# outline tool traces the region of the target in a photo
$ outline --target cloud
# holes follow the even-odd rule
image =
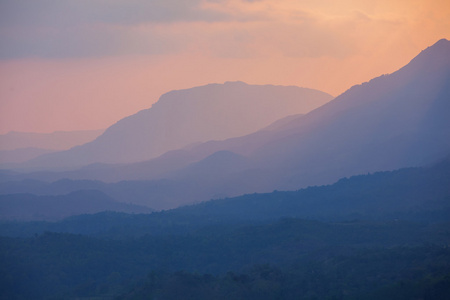
[[[165,37],[155,32],[159,30],[160,26],[170,26],[175,23],[185,22],[213,22],[227,19],[226,14],[203,7],[201,0],[153,0],[149,1],[141,0],[41,0],[26,1],[22,0],[0,0],[0,59],[22,58],[27,57],[59,58],[74,57],[90,57],[125,54],[148,54],[169,53],[176,50],[181,44],[169,36]],[[147,27],[146,31],[138,29],[143,26]],[[148,25],[154,26],[153,30]]]
[[[203,9],[201,0],[81,0],[35,0],[31,1],[17,0],[1,0],[0,4],[1,12],[0,27],[20,26],[49,27],[65,27],[76,26],[80,24],[105,23],[114,24],[136,24],[150,22],[158,22],[203,21],[214,21],[225,17],[216,12]]]
[[[448,19],[448,9],[436,9],[436,7],[445,7],[441,0],[413,0],[414,6],[404,1],[395,2],[383,0],[376,3],[366,0],[357,3],[347,0],[341,1],[338,6],[331,0],[306,1],[273,0],[57,0],[0,0],[0,60],[34,57],[51,58],[73,58],[127,55],[149,55],[174,54],[193,51],[219,58],[247,59],[252,57],[285,56],[299,58],[333,57],[339,59],[367,51],[375,51],[388,40],[394,41],[403,35],[422,31],[433,26],[439,29]],[[426,18],[422,15],[431,11],[436,13]],[[414,28],[414,17],[424,21],[419,22]]]
[[[140,55],[144,54],[149,55],[168,54],[180,51],[184,48],[182,36],[170,35],[162,35],[157,28],[142,25],[132,26],[93,24],[94,25],[63,28],[59,29],[45,28],[28,29],[27,31],[22,31],[18,30],[12,34],[6,34],[2,36],[2,43],[0,46],[0,58],[4,59],[29,57],[29,56],[45,58],[69,58],[98,57],[135,54]]]
[[[143,54],[148,55],[176,53],[187,49],[198,48],[194,44],[204,44],[205,41],[199,41],[198,36],[204,36],[211,24],[222,23],[246,22],[257,19],[259,14],[235,6],[232,1],[219,2],[208,0],[55,0],[0,0],[0,60],[18,59],[30,57],[53,58],[72,58]]]

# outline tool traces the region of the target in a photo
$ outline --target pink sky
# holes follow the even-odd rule
[[[0,134],[10,131],[47,132],[105,128],[124,117],[151,106],[161,94],[174,89],[181,89],[210,83],[240,80],[252,84],[294,85],[322,90],[336,96],[355,84],[361,83],[379,75],[393,72],[407,63],[422,50],[444,37],[450,40],[450,2],[442,0],[384,0],[380,1],[284,0],[275,1],[267,0],[110,0],[106,6],[102,0],[63,0],[59,1],[37,0],[25,4],[21,1],[3,0],[0,4]]]

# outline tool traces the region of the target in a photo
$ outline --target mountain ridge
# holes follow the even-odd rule
[[[66,165],[70,167],[85,165],[92,163],[118,163],[143,161],[159,156],[170,150],[175,150],[196,143],[211,140],[220,140],[251,133],[293,112],[304,113],[332,99],[332,96],[316,90],[291,86],[257,85],[250,85],[240,82],[228,82],[224,84],[213,84],[181,90],[171,91],[161,96],[159,101],[153,104],[152,107],[120,120],[110,127],[94,141],[67,151],[40,157],[27,163],[29,167],[62,166]]]

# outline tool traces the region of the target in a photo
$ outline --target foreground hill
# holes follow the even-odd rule
[[[449,240],[439,233],[446,230],[445,224],[434,226],[404,222],[358,222],[334,224],[293,219],[286,219],[268,224],[210,227],[188,235],[147,236],[137,239],[120,240],[95,238],[61,233],[47,233],[28,238],[10,238],[0,237],[0,299],[156,299],[273,299],[416,299],[449,299],[450,251],[446,245]],[[120,293],[128,296],[118,298]],[[385,291],[379,296],[380,289]]]
[[[92,142],[68,151],[43,156],[25,165],[29,167],[47,168],[80,166],[95,163],[126,163],[147,160],[158,156],[170,150],[181,148],[194,143],[205,142],[209,140],[220,140],[248,134],[268,125],[279,119],[292,114],[308,112],[331,100],[331,95],[315,90],[291,86],[251,85],[240,82],[228,82],[224,84],[214,84],[183,90],[173,91],[163,95],[151,108],[144,110],[121,120],[109,128],[98,138]]]

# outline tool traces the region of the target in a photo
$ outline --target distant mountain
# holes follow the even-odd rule
[[[27,180],[0,182],[0,195],[8,195],[25,193],[42,196],[63,196],[81,190],[95,190],[100,191],[117,202],[126,203],[131,203],[146,206],[151,203],[151,208],[159,210],[175,207],[183,203],[183,195],[190,199],[199,191],[198,186],[193,186],[189,184],[181,185],[177,182],[172,180],[136,181],[122,181],[115,183],[105,183],[100,181],[63,179],[50,183],[39,180],[25,179]],[[206,192],[202,197],[203,198],[207,196]]]
[[[20,149],[8,150],[0,150],[0,164],[4,166],[7,164],[11,164],[24,162],[28,160],[33,159],[44,154],[55,152],[56,150],[43,149],[39,148],[18,148]]]
[[[151,212],[151,209],[144,207],[130,204],[118,203],[108,196],[98,191],[92,190],[83,190],[70,193],[66,195],[50,196],[38,196],[31,194],[20,194],[0,195],[0,219],[5,220],[15,220],[19,221],[34,220],[59,220],[74,215],[90,213],[96,213],[104,211],[114,211],[132,213],[132,212],[147,213]]]
[[[36,148],[50,150],[65,150],[75,146],[84,144],[93,140],[103,133],[105,130],[87,130],[83,131],[58,131],[51,133],[40,133],[18,132],[10,132],[6,134],[0,135],[0,151],[7,150],[12,150],[30,148]]]
[[[226,149],[232,149],[240,154],[241,158],[251,153],[256,149],[274,138],[279,134],[278,130],[291,121],[300,118],[303,114],[297,114],[283,118],[256,132],[249,135],[229,139],[222,141],[209,141],[205,143],[199,143],[188,146],[181,149],[170,151],[156,158],[147,161],[125,164],[114,164],[96,163],[73,170],[63,171],[40,171],[29,173],[17,173],[2,171],[7,175],[0,177],[0,181],[6,181],[28,179],[36,179],[50,182],[62,179],[85,180],[99,180],[107,182],[116,182],[124,180],[157,180],[163,178],[175,176],[180,180],[180,174],[188,174],[183,169],[204,159],[210,156],[206,161],[212,161],[215,157],[214,152],[233,152]],[[250,159],[245,165],[249,167]],[[232,171],[231,165],[228,169]]]
[[[103,133],[105,130],[87,130],[85,131],[71,131],[65,132],[61,131],[50,133],[37,133],[15,132],[10,132],[0,136],[0,163],[2,168],[12,168],[17,167],[12,164],[22,163],[42,155],[58,151],[70,149],[75,146],[84,144],[93,140]]]
[[[134,115],[124,118],[106,130],[105,133],[92,142],[63,152],[46,155],[32,161],[28,165],[42,168],[53,167],[69,167],[86,165],[94,163],[127,163],[147,160],[161,155],[170,150],[174,150],[196,143],[205,142],[211,140],[220,140],[248,134],[268,125],[277,120],[294,113],[306,113],[318,107],[331,100],[331,95],[315,90],[290,86],[280,86],[266,85],[262,86],[250,85],[240,82],[228,82],[224,84],[214,84],[183,90],[173,91],[163,95],[150,109],[143,110]]]

